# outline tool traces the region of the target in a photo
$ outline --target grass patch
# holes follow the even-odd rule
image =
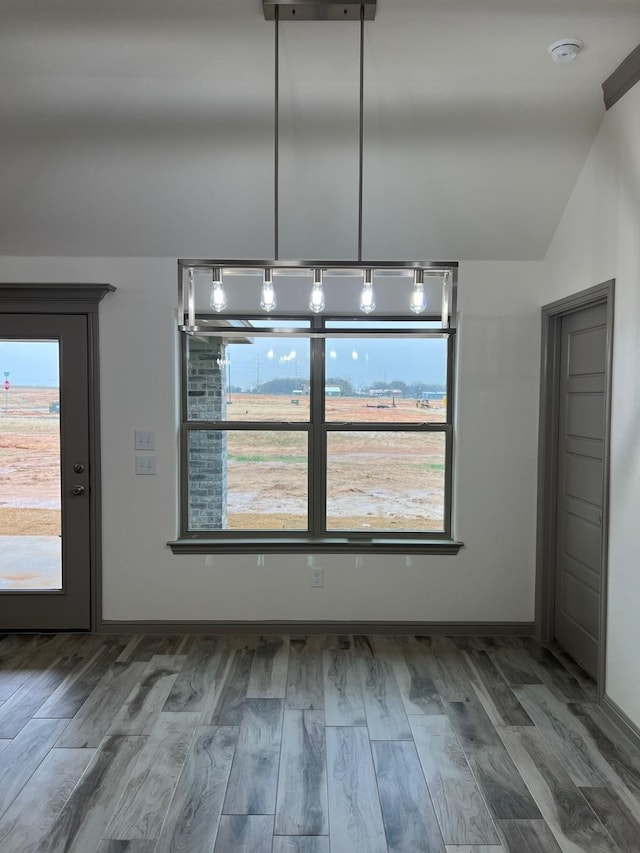
[[[266,462],[271,463],[275,462],[282,463],[307,463],[307,456],[287,455],[242,454],[235,455],[229,454],[228,461],[241,462]]]

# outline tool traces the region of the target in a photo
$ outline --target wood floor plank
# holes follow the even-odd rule
[[[519,699],[556,754],[561,758],[563,765],[577,786],[604,786],[618,783],[618,777],[602,757],[582,724],[568,709],[565,703],[560,702],[546,686],[530,686],[515,689]]]
[[[526,819],[536,820],[542,818],[540,811],[525,782],[504,745],[488,746],[475,751],[467,756],[470,766],[491,813],[495,819],[511,819],[515,820]]]
[[[289,652],[289,638],[275,635],[267,635],[259,638],[256,649],[247,691],[247,698],[259,699],[263,698],[284,699],[286,695]]]
[[[302,637],[291,637],[289,647],[289,663],[286,692],[285,710],[324,710],[324,696],[322,682],[322,651],[325,639],[321,636],[304,636]]]
[[[425,655],[425,661],[440,698],[449,701],[466,701],[475,696],[472,685],[471,670],[464,653],[457,649],[448,638],[440,636],[421,636],[416,638],[419,642],[421,648]]]
[[[214,852],[215,853],[272,853],[273,827],[273,815],[222,815]]]
[[[82,664],[76,667],[49,697],[34,716],[50,718],[71,718],[75,716],[108,669],[120,654],[122,647],[117,645],[104,643],[97,647],[93,655],[84,658]]]
[[[489,652],[490,658],[505,680],[509,685],[514,686],[543,683],[538,668],[535,663],[523,649],[515,646],[499,648]]]
[[[498,828],[503,840],[503,845],[506,853],[546,853],[561,853],[561,849],[548,826],[544,820],[507,820],[498,822]]]
[[[509,752],[532,793],[550,829],[564,853],[614,853],[616,846],[550,748],[541,733],[532,727],[504,727],[501,733]]]
[[[89,853],[97,848],[104,836],[104,831],[125,788],[136,761],[140,749],[145,739],[138,736],[113,736],[104,739],[88,766],[85,772],[53,824],[49,833],[42,838],[39,853]],[[84,750],[64,750],[80,752]]]
[[[0,701],[5,701],[14,695],[16,690],[35,674],[43,672],[52,662],[51,649],[42,646],[37,642],[38,638],[31,635],[9,635],[2,644],[0,651]],[[71,653],[68,657],[74,657]]]
[[[225,726],[239,726],[242,720],[244,705],[255,652],[253,649],[232,650],[232,657],[223,683],[208,707],[203,712],[203,717],[202,721],[204,725]]]
[[[538,808],[521,776],[505,748],[496,728],[492,724],[481,703],[476,698],[465,702],[445,702],[449,718],[465,753],[476,780],[494,818],[505,819],[539,819],[541,816]]]
[[[618,795],[615,789],[602,787],[585,787],[580,790],[602,824],[623,853],[636,853],[640,847],[640,821],[636,820],[623,801]]]
[[[182,850],[191,853],[211,853],[217,833],[239,729],[232,727],[199,727],[192,742],[154,853],[175,853]]]
[[[139,683],[134,686],[108,730],[108,734],[146,734],[150,733],[184,664],[185,656],[177,655],[154,655],[143,672]]]
[[[452,725],[466,754],[470,754],[482,748],[489,746],[498,746],[502,745],[499,735],[474,692],[473,697],[464,702],[446,702],[445,707]]]
[[[129,841],[113,840],[104,840],[98,849],[96,853],[155,853],[155,841],[149,841],[133,840]]]
[[[283,699],[246,699],[223,810],[224,814],[240,815],[255,814],[275,814],[280,749],[282,732]]]
[[[174,684],[163,708],[164,712],[201,712],[214,705],[231,662],[231,651],[221,635],[199,636],[186,657],[179,675]]]
[[[365,710],[365,714],[371,740],[411,740],[411,731],[400,693],[398,689],[393,670],[389,662],[375,657],[370,653],[357,650],[356,656]]]
[[[521,638],[521,643],[523,647],[540,668],[542,679],[557,697],[565,701],[586,701],[587,696],[575,677],[565,668],[554,654],[542,645],[532,638]]]
[[[499,844],[499,838],[491,817],[449,720],[445,715],[410,716],[410,722],[416,748],[445,843],[449,845],[462,844],[491,845]]]
[[[445,847],[414,743],[405,741],[378,741],[371,744],[389,853],[444,853]]]
[[[366,717],[361,683],[355,659],[351,651],[342,649],[328,649],[323,652],[323,670],[325,721],[325,726],[361,726],[366,725]]]
[[[95,753],[94,749],[61,750],[53,748],[44,758],[27,783],[0,820],[0,849],[5,853],[37,853],[43,849],[44,840],[73,790]]]
[[[371,638],[376,656],[390,664],[407,714],[443,714],[444,712],[440,698],[428,668],[425,655],[414,637],[378,635]]]
[[[67,676],[79,663],[80,659],[76,657],[57,658],[41,672],[37,671],[18,688],[4,703],[0,709],[0,738],[13,738],[18,734]]]
[[[507,684],[489,656],[485,651],[472,651],[466,652],[466,657],[471,666],[472,672],[475,676],[473,684],[479,699],[494,726],[508,725],[515,726],[534,724],[518,700],[514,692]]]
[[[173,655],[178,654],[178,650],[184,641],[184,637],[179,635],[143,635],[133,649],[132,660],[140,662],[149,662],[156,655]]]
[[[419,713],[440,715],[444,713],[441,698],[431,674],[428,664],[422,651],[415,641],[405,645],[403,649],[403,657],[409,678],[408,683],[401,678],[399,686],[404,701],[407,714]]]
[[[168,713],[160,714],[138,757],[130,778],[105,832],[102,838],[117,840],[146,840],[158,838],[193,736],[201,716],[196,712]]]
[[[107,670],[58,741],[57,746],[63,748],[98,747],[113,721],[119,712],[124,701],[141,678],[146,666],[143,662],[123,663],[115,662]]]
[[[567,708],[580,722],[589,735],[594,746],[640,803],[640,750],[623,736],[613,724],[597,706],[590,704],[568,703]]]
[[[505,853],[503,846],[489,845],[447,845],[446,848],[447,853]],[[528,851],[520,851],[520,853],[528,853]]]
[[[306,837],[302,836],[293,837],[291,836],[275,836],[273,840],[273,846],[272,853],[330,853],[329,839],[325,836]]]
[[[2,775],[2,785],[0,785],[0,816],[4,813],[38,767],[68,724],[68,720],[39,720],[31,719],[3,752],[1,761]]]
[[[329,788],[330,844],[332,850],[353,853],[388,853],[370,745],[366,729],[359,727],[331,727],[326,729],[327,751],[327,772]]]
[[[306,711],[290,710],[284,712],[284,718],[275,821],[275,831],[277,835],[328,835],[328,813],[324,713],[320,711]]]

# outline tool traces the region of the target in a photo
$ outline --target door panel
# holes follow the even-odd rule
[[[602,567],[602,509],[604,492],[603,471],[606,359],[606,305],[601,305],[566,315],[562,320],[559,401],[556,546],[555,639],[589,673],[596,677],[599,650],[600,578]]]
[[[6,374],[0,418],[0,630],[88,630],[91,626],[91,617],[88,340],[88,319],[86,315],[0,314],[0,369]]]

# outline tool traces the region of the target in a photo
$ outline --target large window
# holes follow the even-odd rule
[[[181,531],[178,546],[200,546],[202,550],[266,550],[286,546],[301,550],[451,550],[454,331],[432,320],[396,317],[349,319],[328,316],[232,317],[209,317],[207,335],[182,335]]]

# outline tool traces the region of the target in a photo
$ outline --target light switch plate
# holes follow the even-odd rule
[[[143,450],[152,451],[156,449],[156,434],[152,431],[147,431],[135,430],[135,450]]]
[[[135,471],[136,475],[156,475],[156,455],[144,455],[146,456],[135,455]]]

